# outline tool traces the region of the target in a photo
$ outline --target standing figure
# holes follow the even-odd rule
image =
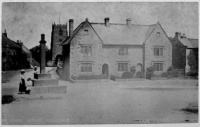
[[[39,78],[37,76],[38,71],[37,73],[37,66],[34,66],[34,70],[33,75],[34,75],[34,79],[35,79]]]
[[[25,70],[21,70],[20,73],[21,73],[20,78],[19,89],[19,93],[23,94],[22,93],[22,92],[26,92],[25,78],[24,73],[25,75]]]
[[[26,84],[26,94],[30,94],[31,88],[33,84],[33,82],[31,78],[28,78]]]

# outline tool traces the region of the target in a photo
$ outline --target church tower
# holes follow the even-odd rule
[[[62,55],[62,45],[61,45],[64,40],[68,37],[67,24],[68,23],[64,24],[54,24],[56,23],[52,24],[51,40],[51,48],[52,60],[55,64],[56,57],[59,55]]]

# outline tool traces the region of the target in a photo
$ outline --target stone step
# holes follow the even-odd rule
[[[30,95],[31,93],[31,95],[36,94],[53,94],[51,93],[60,94],[66,94],[67,88],[67,86],[65,85],[59,85],[55,86],[42,86],[32,87]]]
[[[58,79],[34,79],[33,82],[33,84],[35,87],[40,86],[49,86],[56,85],[56,87],[59,83],[58,84]]]
[[[34,73],[34,79],[51,79],[52,77],[50,73],[44,74],[42,74]]]

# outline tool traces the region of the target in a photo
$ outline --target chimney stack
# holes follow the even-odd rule
[[[6,38],[7,36],[7,35],[6,28],[3,34]]]
[[[109,18],[108,17],[104,19],[105,21],[105,26],[109,26]]]
[[[185,33],[182,33],[184,34],[180,37],[182,38],[186,38]]]
[[[69,21],[69,37],[71,37],[73,33],[73,25],[74,21],[75,20],[71,19]]]
[[[180,39],[181,37],[181,33],[180,32],[176,32],[175,34],[175,38]]]
[[[126,23],[128,27],[131,25],[131,19],[129,17],[127,20],[126,18]]]

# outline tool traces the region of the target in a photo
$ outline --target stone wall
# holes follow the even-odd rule
[[[129,70],[132,66],[136,66],[139,62],[140,63],[143,65],[143,46],[135,46],[115,45],[104,45],[103,48],[103,53],[102,66],[105,63],[107,63],[109,68],[109,75],[121,76],[123,72],[122,71],[118,71],[118,63],[121,62],[126,62],[130,63],[128,64]],[[127,56],[123,56],[119,55],[119,48],[122,47],[128,47],[128,54]]]
[[[146,68],[152,66],[153,64],[153,62],[163,62],[163,71],[155,71],[154,74],[159,75],[164,72],[171,66],[172,66],[172,45],[167,36],[164,32],[160,25],[161,24],[157,24],[156,28],[155,29],[145,43],[145,70],[146,72]],[[153,51],[154,53],[154,47],[157,46],[163,47],[163,56],[154,56]]]

